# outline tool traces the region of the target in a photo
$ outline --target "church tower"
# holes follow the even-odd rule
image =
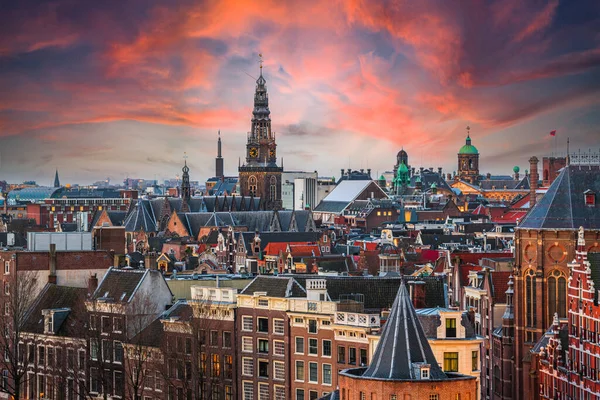
[[[191,199],[191,187],[189,177],[189,168],[187,165],[187,160],[184,161],[184,166],[182,169],[183,175],[182,173],[181,192],[181,196],[182,200],[186,203],[189,203],[190,197]]]
[[[215,162],[215,177],[221,180],[224,178],[224,163],[221,150],[221,141],[220,132],[219,130],[218,137],[218,141],[217,145],[218,147],[217,156]]]
[[[470,131],[470,127],[466,127],[468,132],[465,145],[460,148],[458,155],[458,173],[459,179],[472,184],[478,184],[479,178],[479,168],[478,164],[479,160],[479,154],[477,148],[471,144]]]
[[[251,131],[247,134],[246,157],[246,164],[239,166],[239,179],[240,191],[243,196],[260,197],[263,209],[270,210],[282,209],[281,190],[281,174],[284,168],[277,166],[275,133],[271,129],[271,122],[266,83],[262,73],[262,61],[261,59],[260,75],[256,82],[253,114],[251,122]]]

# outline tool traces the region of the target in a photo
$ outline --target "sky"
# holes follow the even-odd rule
[[[32,179],[49,186],[58,168],[62,183],[86,184],[109,177],[115,183],[127,177],[163,180],[180,174],[185,151],[192,181],[213,177],[217,132],[221,130],[226,175],[237,175],[238,158],[244,158],[256,79],[259,73],[259,54],[263,55],[273,128],[277,135],[278,155],[286,170],[318,171],[320,176],[339,176],[341,168],[371,168],[374,175],[393,168],[398,150],[406,149],[412,167],[442,167],[445,172],[457,170],[457,150],[464,144],[467,125],[479,153],[481,173],[510,174],[515,164],[527,170],[529,158],[566,150],[567,136],[573,149],[600,150],[600,2],[593,0],[416,1],[334,0],[314,1],[172,0],[38,1],[24,0],[0,2],[0,180],[15,182]],[[549,131],[557,130],[556,140],[550,137]]]

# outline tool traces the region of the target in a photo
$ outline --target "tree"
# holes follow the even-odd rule
[[[38,287],[37,276],[34,271],[18,271],[14,269],[4,276],[4,285],[2,298],[3,302],[0,312],[0,326],[1,330],[0,345],[4,351],[4,355],[0,357],[0,367],[2,371],[2,390],[16,399],[22,398],[22,391],[27,379],[27,371],[29,366],[34,364],[35,352],[30,347],[30,353],[27,353],[24,343],[26,334],[24,327],[29,311],[35,300]]]

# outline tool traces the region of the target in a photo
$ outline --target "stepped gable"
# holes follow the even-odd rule
[[[447,379],[447,375],[441,370],[428,342],[411,301],[409,293],[403,280],[402,281],[389,316],[384,326],[379,343],[369,366],[361,376],[361,378],[368,378],[398,380],[418,380],[421,376],[415,376],[415,371],[414,364],[422,363],[430,365],[430,379],[440,380]]]
[[[517,227],[521,229],[577,229],[581,226],[587,230],[597,230],[600,225],[600,166],[588,166],[570,165],[563,169],[548,189],[546,193],[535,205]],[[585,205],[585,191],[592,191],[596,197],[596,204],[592,206]]]

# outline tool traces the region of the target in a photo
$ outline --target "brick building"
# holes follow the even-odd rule
[[[600,253],[588,254],[583,227],[579,231],[578,244],[575,259],[568,264],[570,272],[568,288],[568,318],[563,323],[555,316],[550,328],[533,349],[539,358],[539,397],[543,399],[596,399],[600,397],[600,385],[598,381],[600,374],[600,312],[597,285],[600,285]]]
[[[587,252],[598,252],[600,248],[600,202],[596,199],[600,191],[600,165],[569,165],[563,169],[544,195],[536,204],[518,226],[515,235],[514,318],[514,363],[512,371],[500,370],[500,380],[512,381],[513,399],[536,399],[539,394],[539,385],[537,364],[531,356],[531,350],[553,322],[556,313],[560,321],[567,319],[568,303],[567,287],[569,274],[568,261],[576,258],[577,236],[577,228],[582,225],[585,230],[583,239]]]

